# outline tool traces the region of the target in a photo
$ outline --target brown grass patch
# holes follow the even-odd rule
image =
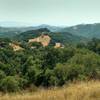
[[[25,93],[25,92],[21,94],[15,93],[17,94],[11,94],[13,95],[9,94],[1,95],[0,98],[0,100],[100,100],[100,81],[90,81],[88,82],[80,82],[67,85],[60,88],[55,88],[44,90],[46,89],[42,89],[36,92],[30,93]]]

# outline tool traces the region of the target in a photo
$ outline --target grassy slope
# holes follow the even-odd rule
[[[41,90],[38,91],[33,93],[28,93],[18,94],[14,95],[16,94],[11,95],[5,94],[7,95],[0,96],[0,100],[100,100],[100,81],[92,81],[88,82],[80,82],[72,84],[70,84],[67,86],[66,86],[59,88],[54,88],[46,90],[41,89]]]

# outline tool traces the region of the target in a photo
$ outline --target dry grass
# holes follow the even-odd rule
[[[100,81],[91,81],[89,82],[81,82],[70,84],[66,86],[59,88],[54,88],[46,90],[42,89],[39,91],[31,93],[15,94],[10,95],[12,94],[1,95],[0,98],[0,100],[100,100]]]

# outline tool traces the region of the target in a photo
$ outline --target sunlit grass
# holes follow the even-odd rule
[[[0,98],[0,100],[100,100],[100,81],[90,81],[88,82],[81,82],[71,83],[68,85],[66,85],[62,87],[57,88],[53,88],[45,90],[46,89],[39,89],[38,91],[31,93],[29,92],[25,93],[27,92],[22,93],[10,94],[1,95]]]

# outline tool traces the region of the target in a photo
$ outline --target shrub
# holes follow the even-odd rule
[[[5,73],[3,72],[5,71],[0,70],[0,80],[1,80],[6,77]]]
[[[0,87],[3,92],[15,92],[19,90],[19,84],[15,77],[13,76],[8,76],[3,79],[2,80],[0,83]]]

